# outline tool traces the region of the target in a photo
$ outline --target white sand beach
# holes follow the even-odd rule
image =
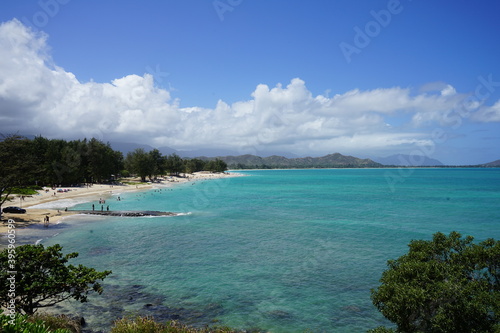
[[[4,234],[8,231],[7,224],[8,219],[13,219],[16,223],[16,228],[23,227],[35,224],[43,224],[47,215],[49,218],[49,223],[56,223],[63,217],[76,214],[75,212],[65,211],[64,207],[74,205],[78,203],[88,202],[106,198],[114,194],[132,191],[137,191],[150,189],[156,186],[175,186],[175,184],[220,178],[241,176],[241,174],[233,173],[220,173],[198,172],[193,174],[185,174],[184,177],[166,177],[158,183],[130,183],[118,185],[96,184],[89,187],[85,186],[79,187],[66,187],[46,188],[38,191],[38,194],[24,197],[16,196],[12,200],[5,203],[2,208],[9,206],[16,206],[24,208],[27,212],[24,214],[3,213],[0,225],[0,235]]]

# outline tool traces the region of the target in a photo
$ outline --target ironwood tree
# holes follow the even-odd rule
[[[2,206],[5,202],[12,199],[10,196],[15,190],[24,188],[31,185],[35,185],[37,177],[41,172],[40,168],[36,163],[34,155],[34,150],[30,140],[16,135],[2,137],[0,140],[0,216],[1,219]]]

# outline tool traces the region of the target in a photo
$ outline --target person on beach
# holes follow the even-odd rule
[[[95,209],[95,205],[93,203],[92,205],[92,211],[96,210]]]
[[[49,226],[49,217],[47,214],[44,219],[44,226],[47,227]]]
[[[107,211],[109,211],[109,205],[107,205]]]

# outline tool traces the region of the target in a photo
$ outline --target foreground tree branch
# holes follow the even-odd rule
[[[9,293],[10,283],[8,278],[15,277],[15,302],[17,310],[28,315],[32,314],[39,308],[51,306],[71,298],[84,302],[87,302],[87,295],[92,292],[103,293],[103,288],[97,281],[107,277],[112,271],[99,272],[92,268],[82,266],[66,265],[69,259],[76,258],[79,253],[62,254],[62,247],[57,244],[46,248],[42,245],[25,245],[15,248],[15,253],[8,249],[0,253],[0,303],[2,307],[7,307],[12,298],[12,293]],[[12,257],[16,261],[13,267]]]

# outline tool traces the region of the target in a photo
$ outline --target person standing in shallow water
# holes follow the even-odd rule
[[[95,209],[95,205],[93,203],[92,205],[92,211],[96,210]]]

